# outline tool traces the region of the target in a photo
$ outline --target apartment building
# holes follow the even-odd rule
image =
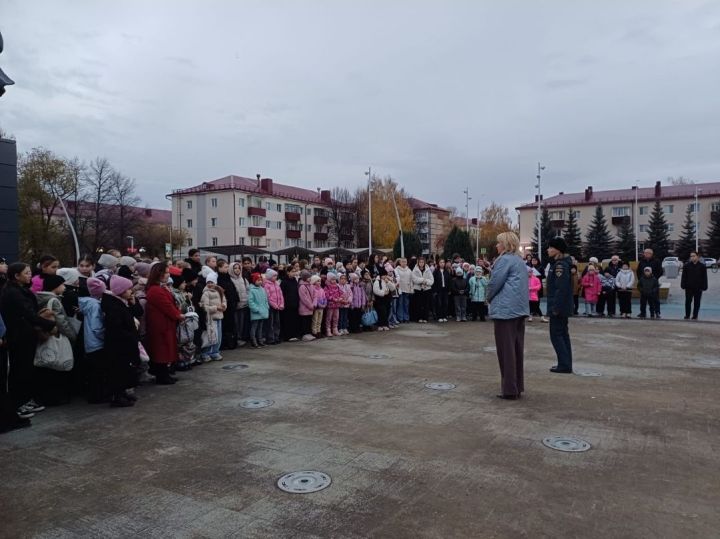
[[[336,246],[339,235],[340,247],[355,248],[355,237],[351,219],[342,219],[339,230],[332,230],[331,214],[337,210],[337,204],[333,204],[330,190],[311,190],[275,183],[271,178],[253,179],[232,175],[192,187],[173,191],[170,195],[172,202],[172,225],[174,230],[183,230],[187,238],[181,253],[184,257],[190,248],[221,246],[248,245],[266,249],[271,252],[295,246],[318,250]]]
[[[442,238],[447,231],[450,215],[449,211],[434,204],[428,203],[415,198],[409,198],[408,201],[413,211],[416,228],[416,232],[422,245],[422,253],[425,255],[435,254],[443,249],[437,248],[438,240]]]
[[[552,226],[557,233],[561,233],[566,224],[570,209],[574,212],[580,229],[584,238],[591,223],[597,206],[602,205],[610,233],[617,237],[619,230],[624,223],[637,224],[633,228],[637,231],[640,248],[647,239],[648,223],[656,200],[660,200],[668,227],[669,236],[671,243],[679,240],[688,207],[695,213],[695,204],[697,195],[697,216],[700,243],[707,238],[707,230],[714,212],[720,211],[720,182],[663,186],[659,180],[653,187],[645,187],[633,186],[628,189],[594,191],[592,186],[587,187],[583,193],[560,193],[540,201],[542,206],[548,209]],[[536,222],[538,201],[537,200],[518,206],[521,249],[530,251]]]

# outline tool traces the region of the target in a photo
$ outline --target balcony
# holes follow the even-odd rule
[[[285,214],[285,220],[287,221],[296,222],[300,221],[301,218],[301,214],[296,212],[290,212],[286,211]]]
[[[248,207],[248,216],[258,216],[265,217],[266,215],[266,211],[264,208],[254,207]]]
[[[262,237],[266,235],[266,228],[262,227],[248,227],[248,235],[252,237]]]
[[[293,239],[297,239],[301,238],[301,231],[299,230],[286,229],[286,238]]]
[[[328,238],[328,233],[319,232],[315,232],[314,235],[314,240],[317,241],[326,241]]]
[[[354,241],[354,235],[352,234],[342,233],[344,234],[340,234],[340,240],[343,241]]]
[[[554,228],[560,229],[565,227],[565,220],[563,219],[552,219],[550,222],[551,226]]]
[[[612,219],[612,224],[620,226],[626,224],[630,224],[631,219],[630,216],[625,215],[627,216],[613,216]]]
[[[314,216],[314,221],[313,221],[315,225],[320,226],[327,225],[329,218],[326,216]]]

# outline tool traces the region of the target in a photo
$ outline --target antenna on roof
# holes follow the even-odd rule
[[[257,175],[256,173],[257,182],[257,186],[260,187],[260,183],[261,175],[259,172]]]

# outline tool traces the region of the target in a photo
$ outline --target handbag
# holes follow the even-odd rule
[[[74,363],[74,359],[72,346],[68,338],[61,334],[56,336],[51,336],[44,342],[37,346],[34,358],[34,366],[64,372],[72,370]]]
[[[184,320],[178,324],[177,330],[178,344],[182,345],[193,342],[195,332],[199,327],[199,317],[197,313],[195,313],[191,306],[189,307]]]
[[[209,320],[206,329],[202,332],[201,337],[201,344],[202,348],[208,348],[215,345],[219,343],[219,337],[217,331],[217,327],[214,320]]]
[[[141,364],[142,363],[149,363],[150,359],[148,354],[146,350],[141,342],[138,342],[139,356]]]
[[[376,324],[378,320],[378,316],[376,310],[371,308],[363,314],[361,320],[364,327],[370,327]]]

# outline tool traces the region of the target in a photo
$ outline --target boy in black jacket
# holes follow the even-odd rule
[[[456,321],[461,322],[467,321],[467,310],[468,282],[465,278],[462,268],[458,267],[452,280],[450,287],[454,300]]]
[[[659,281],[653,274],[652,268],[648,266],[643,269],[643,274],[638,283],[638,288],[640,292],[640,313],[637,317],[646,318],[647,305],[649,303],[651,318],[660,318],[659,307],[658,309],[659,299]]]

